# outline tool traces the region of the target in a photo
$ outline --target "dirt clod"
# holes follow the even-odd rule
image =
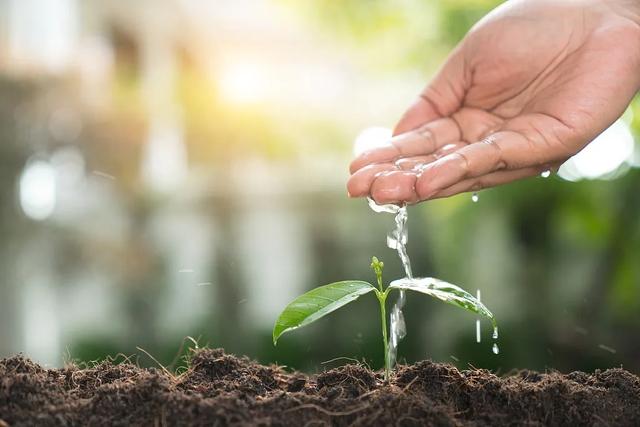
[[[297,426],[304,425],[415,426],[558,425],[631,426],[640,425],[640,377],[621,369],[611,369],[590,374],[578,372],[568,374],[521,371],[501,378],[485,370],[459,370],[449,365],[425,361],[409,366],[400,366],[389,384],[383,383],[381,375],[358,365],[347,365],[315,375],[287,372],[280,367],[260,365],[248,359],[225,354],[223,350],[204,349],[194,354],[189,369],[181,375],[173,376],[160,369],[145,369],[126,363],[115,365],[107,361],[85,369],[74,366],[57,369],[46,369],[21,356],[0,360],[0,427],[18,426],[185,425],[250,425]]]
[[[355,398],[371,390],[377,384],[373,373],[365,368],[357,365],[348,365],[319,374],[316,379],[317,386],[321,393],[327,395],[333,395],[337,394],[344,397]]]

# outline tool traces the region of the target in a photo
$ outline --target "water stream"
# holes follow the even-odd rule
[[[406,205],[399,206],[394,204],[380,205],[376,204],[373,199],[368,198],[368,202],[370,207],[374,212],[395,214],[395,229],[387,235],[387,246],[397,251],[405,272],[406,278],[413,279],[410,261],[406,248],[408,237],[408,230],[407,226],[408,214]],[[398,342],[406,336],[406,325],[402,310],[406,301],[405,290],[399,290],[399,295],[390,312],[390,337],[388,353],[391,368],[396,362]]]
[[[408,225],[407,227],[408,215],[407,206],[391,204],[379,205],[371,198],[367,198],[369,206],[375,213],[389,213],[395,215],[395,229],[388,233],[387,238],[387,246],[392,249],[396,250],[403,266],[406,279],[414,281],[410,261],[406,247],[408,240]],[[399,290],[399,295],[392,308],[390,314],[390,336],[388,354],[391,367],[395,366],[399,341],[406,336],[406,324],[402,310],[406,301],[405,290]],[[491,318],[494,326],[493,331],[492,338],[497,341],[498,335],[498,329],[491,314]],[[477,332],[477,342],[480,342],[480,321],[478,320],[476,324]],[[494,354],[499,354],[499,349],[495,342],[492,349]],[[478,196],[475,192],[471,200],[478,202]],[[481,305],[480,298],[480,291],[478,290],[477,304]],[[450,288],[455,286],[442,282]],[[475,300],[470,294],[468,299]],[[463,290],[458,288],[458,289],[466,294]],[[452,292],[450,290],[445,293]],[[455,289],[452,293],[456,293]]]

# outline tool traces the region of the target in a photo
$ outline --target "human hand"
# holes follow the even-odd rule
[[[389,145],[362,153],[350,165],[351,176],[347,185],[351,197],[371,196],[377,203],[413,203],[499,185],[554,169],[584,147],[621,115],[640,86],[640,2],[621,0],[512,0],[498,7],[476,24],[451,54],[435,77],[397,124]]]

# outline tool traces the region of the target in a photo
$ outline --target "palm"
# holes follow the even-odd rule
[[[531,3],[512,2],[494,11],[475,27],[451,56],[440,72],[398,124],[392,145],[363,154],[352,163],[352,175],[348,187],[352,196],[372,195],[378,202],[414,202],[497,185],[537,174],[546,169],[554,168],[581,149],[620,115],[639,86],[640,46],[639,29],[633,22],[604,8],[592,8],[580,14],[540,1]]]

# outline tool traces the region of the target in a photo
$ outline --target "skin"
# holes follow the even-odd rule
[[[378,203],[412,203],[500,185],[555,169],[583,148],[622,114],[640,87],[640,1],[572,0],[512,0],[501,5],[476,24],[450,55],[436,75],[397,124],[389,145],[365,152],[352,161],[347,189],[351,197],[371,196]]]

